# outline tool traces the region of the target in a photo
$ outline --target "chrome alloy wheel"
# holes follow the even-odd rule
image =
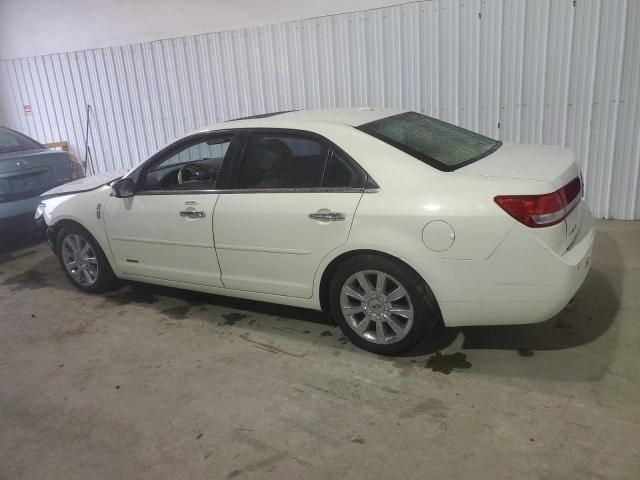
[[[414,309],[408,293],[399,281],[389,275],[379,271],[371,270],[356,272],[346,280],[342,287],[340,295],[340,306],[344,317],[349,326],[361,337],[370,342],[381,344],[389,344],[397,342],[405,338],[411,329],[414,318]]]
[[[98,277],[98,261],[95,253],[91,245],[82,236],[75,234],[70,234],[63,239],[61,250],[62,260],[67,271],[78,284],[85,286],[90,286],[94,284]]]

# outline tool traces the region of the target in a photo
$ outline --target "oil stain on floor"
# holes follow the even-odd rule
[[[158,302],[158,297],[151,292],[143,289],[129,288],[122,290],[104,297],[106,304],[127,305],[136,303],[140,303],[149,305]]]
[[[468,360],[467,362],[466,354],[459,352],[452,354],[443,354],[440,352],[436,352],[435,354],[428,358],[425,364],[425,368],[429,368],[434,372],[442,373],[448,375],[455,369],[469,369],[472,365]]]
[[[170,307],[160,310],[160,313],[172,319],[179,320],[185,319],[191,308],[189,305],[180,305],[178,306]]]
[[[28,270],[23,273],[12,276],[3,281],[2,285],[12,286],[11,291],[16,292],[25,289],[34,290],[44,288],[50,286],[48,282],[48,276],[37,270]]]
[[[223,314],[222,316],[225,320],[226,321],[222,324],[229,326],[234,325],[238,322],[249,317],[249,315],[241,313],[239,313],[233,312],[235,313],[231,313]]]

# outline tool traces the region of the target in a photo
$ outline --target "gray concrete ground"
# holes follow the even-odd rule
[[[308,311],[140,285],[128,286],[106,296],[85,295],[71,288],[45,244],[0,255],[0,479],[232,479],[296,478],[519,479],[640,479],[640,367],[638,359],[640,325],[640,222],[599,222],[592,269],[574,305],[543,325],[446,329],[413,356],[393,359],[375,356],[354,348],[324,316]]]

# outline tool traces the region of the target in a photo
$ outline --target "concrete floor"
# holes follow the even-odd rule
[[[393,359],[368,354],[350,345],[333,325],[314,312],[140,285],[128,286],[108,296],[84,295],[71,287],[47,247],[41,244],[0,255],[0,479],[232,479],[296,478],[517,479],[639,479],[640,471],[640,222],[599,222],[592,269],[573,306],[543,325],[446,329],[413,356]]]

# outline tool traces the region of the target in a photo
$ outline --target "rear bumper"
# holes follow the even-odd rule
[[[546,246],[524,226],[517,224],[488,260],[441,260],[435,265],[431,262],[425,265],[425,278],[438,278],[432,287],[440,306],[445,324],[451,326],[516,324],[536,323],[547,320],[562,310],[576,293],[586,278],[591,262],[592,247],[595,235],[595,228],[593,217],[582,202],[578,208],[583,208],[580,230],[572,246],[560,256]],[[433,273],[434,265],[438,270]]]

